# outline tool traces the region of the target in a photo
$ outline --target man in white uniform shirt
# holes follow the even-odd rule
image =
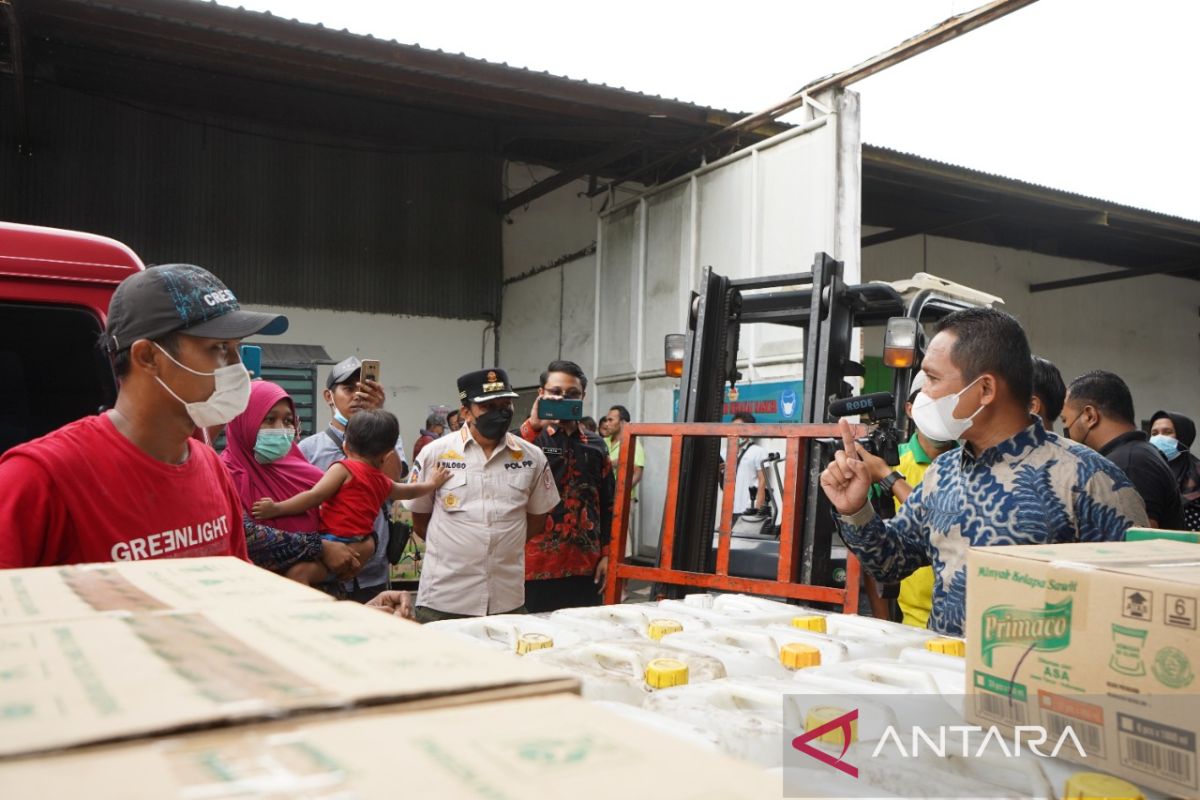
[[[515,393],[504,370],[497,368],[472,372],[458,378],[463,427],[423,447],[411,477],[416,480],[436,463],[451,471],[451,478],[434,494],[405,502],[414,517],[414,532],[426,541],[426,549],[414,616],[420,622],[494,614],[524,613],[525,545],[529,533],[543,530],[546,515],[558,505],[560,497],[544,453],[536,446],[510,433]]]
[[[765,508],[767,497],[767,489],[765,465],[768,457],[768,451],[749,437],[739,438],[739,444],[736,468],[734,513],[739,515],[752,511],[760,511]],[[732,418],[732,421],[750,425],[757,422],[751,413],[741,412]],[[751,487],[756,487],[755,496],[751,496]]]

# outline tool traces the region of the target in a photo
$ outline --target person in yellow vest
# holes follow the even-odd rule
[[[859,454],[870,471],[872,478],[881,491],[891,494],[898,510],[914,487],[920,484],[929,465],[936,457],[958,446],[956,441],[942,442],[930,439],[917,429],[908,441],[899,446],[899,462],[894,471],[883,459],[868,453],[860,447]],[[903,623],[925,629],[931,611],[934,575],[931,567],[923,566],[901,581],[897,601],[903,614]],[[924,372],[917,371],[913,379],[906,407],[907,416],[911,419],[913,401],[925,384]]]

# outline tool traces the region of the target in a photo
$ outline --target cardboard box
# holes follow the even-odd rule
[[[1069,725],[1088,755],[1084,759],[1073,746],[1061,749],[1060,756],[1173,796],[1198,797],[1196,744],[1200,729],[1200,639],[1197,629],[1200,600],[1200,546],[1170,540],[975,548],[968,553],[967,609],[968,689],[967,715],[972,723],[988,726],[1044,725],[1053,743]]]
[[[0,627],[0,757],[195,728],[364,704],[397,703],[432,706],[578,690],[577,680],[536,662],[506,656],[358,604],[333,602],[216,609],[202,613],[163,612]]]
[[[1126,533],[1126,541],[1141,541],[1153,539],[1169,539],[1200,544],[1200,532],[1192,531],[1179,531],[1156,529],[1131,528]]]
[[[103,563],[0,571],[0,625],[43,621],[75,619],[124,612],[148,612],[166,610],[202,610],[224,605],[260,606],[267,602],[286,604],[333,601],[328,595],[233,557],[207,557]]]
[[[560,695],[417,713],[374,712],[287,724],[259,725],[0,764],[0,783],[12,797],[86,797],[90,800],[159,800],[170,797],[230,798],[234,797],[453,798],[612,800],[616,798],[676,798],[692,800],[755,800],[780,797],[780,779],[751,766],[655,732],[574,697]]]

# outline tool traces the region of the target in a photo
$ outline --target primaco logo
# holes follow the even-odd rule
[[[1043,609],[1023,609],[1008,605],[991,606],[982,613],[981,655],[985,664],[992,667],[994,651],[1003,646],[1014,646],[1046,652],[1059,651],[1067,648],[1070,643],[1072,600],[1068,599],[1057,603],[1047,603]]]

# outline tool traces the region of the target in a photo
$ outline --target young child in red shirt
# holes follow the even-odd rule
[[[426,480],[416,483],[397,483],[379,469],[385,458],[395,448],[399,435],[398,419],[389,412],[381,410],[361,410],[351,417],[346,427],[343,447],[346,458],[332,464],[321,479],[310,489],[280,502],[264,497],[253,504],[252,513],[255,519],[264,520],[299,514],[319,505],[322,537],[348,544],[363,564],[375,553],[374,521],[385,502],[416,498],[432,493],[450,478],[450,473],[439,465],[430,470]],[[330,574],[320,562],[305,562],[304,566],[313,572],[296,578],[313,585],[326,580]]]

